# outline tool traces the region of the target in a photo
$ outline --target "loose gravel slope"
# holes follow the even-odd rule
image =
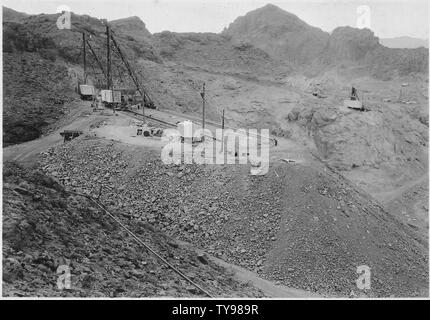
[[[421,242],[412,229],[402,224],[367,195],[356,190],[341,176],[323,167],[298,164],[273,163],[267,176],[249,176],[249,167],[236,165],[198,166],[194,165],[168,166],[161,163],[159,151],[89,137],[77,140],[45,153],[43,162],[44,170],[59,179],[69,188],[76,189],[97,196],[112,210],[122,212],[125,216],[147,222],[170,235],[194,244],[226,261],[257,272],[264,277],[295,288],[309,290],[324,295],[359,296],[412,296],[428,294],[428,258],[426,245]],[[371,269],[371,290],[361,291],[356,288],[357,268],[361,265],[368,265]]]

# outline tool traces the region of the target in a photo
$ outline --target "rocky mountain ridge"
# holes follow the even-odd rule
[[[413,50],[405,49],[392,49],[382,46],[371,30],[348,27],[338,27],[330,34],[319,29],[308,25],[297,17],[273,5],[269,4],[236,19],[223,33],[230,36],[235,40],[240,42],[244,41],[264,50],[277,59],[291,61],[300,66],[315,64],[317,69],[326,66],[332,67],[342,62],[352,63],[365,66],[372,75],[382,79],[390,71],[381,67],[376,73],[374,65],[382,65],[386,68],[390,68],[402,75],[419,72],[424,74],[428,73],[428,50],[421,48]]]

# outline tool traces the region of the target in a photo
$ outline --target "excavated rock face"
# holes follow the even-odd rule
[[[135,57],[156,62],[162,62],[151,42],[152,38],[152,34],[148,31],[144,22],[138,17],[134,16],[134,17],[127,18],[111,21],[109,23],[119,40],[121,45],[126,49],[126,53],[129,54],[135,52]]]
[[[380,47],[379,41],[372,31],[367,29],[362,29],[362,30],[350,27],[338,27],[331,34],[328,42],[327,55],[332,61],[347,60],[357,61],[365,58],[368,52]]]
[[[4,127],[3,140],[4,146],[19,143],[38,138],[52,124],[62,117],[70,108],[70,102],[73,102],[77,97],[73,90],[67,68],[62,63],[43,58],[44,52],[23,52],[19,54],[15,52],[7,53],[3,54],[4,67],[3,106]]]
[[[113,26],[121,32],[121,33],[126,34],[140,41],[147,41],[151,39],[152,35],[147,29],[145,24],[137,15],[132,17],[115,20],[109,22],[111,26]]]
[[[86,32],[94,49],[99,50],[105,47],[106,40],[97,36],[105,36],[106,28],[101,20],[85,15],[77,15],[72,13],[71,18],[73,29],[58,29],[56,25],[57,20],[61,14],[51,14],[31,15],[16,22],[5,22],[6,29],[4,43],[8,49],[14,43],[20,42],[27,44],[16,48],[24,51],[29,47],[35,51],[42,49],[53,49],[52,54],[65,60],[70,63],[78,64],[82,63],[82,32]],[[151,36],[144,23],[137,17],[131,18],[117,20],[110,22],[113,31],[117,37],[117,40],[123,48],[124,53],[134,58],[143,58],[157,62],[159,58],[155,55],[154,49],[149,42]],[[30,35],[26,40],[19,37],[24,34]],[[102,60],[107,55],[97,52]],[[91,53],[87,53],[91,58]]]
[[[407,49],[392,49],[381,46],[367,55],[365,60],[371,75],[378,79],[389,80],[398,76],[405,76],[411,74],[419,74],[428,75],[428,60],[429,51],[427,48]]]
[[[274,61],[266,52],[252,45],[243,43],[236,43],[232,41],[230,36],[223,34],[221,35],[213,33],[177,33],[165,31],[163,32],[154,34],[152,40],[153,45],[158,49],[160,55],[167,61],[174,61],[178,63],[199,67],[205,70],[218,73],[223,72],[233,74],[241,74],[254,77],[271,74],[287,67],[279,68],[279,63]]]
[[[399,112],[394,113],[381,111],[376,109],[368,112],[361,112],[343,107],[321,107],[317,108],[295,109],[289,114],[288,119],[289,123],[297,123],[311,137],[319,154],[331,164],[340,169],[347,170],[358,167],[365,166],[377,168],[381,165],[389,163],[397,165],[410,161],[421,160],[425,159],[425,150],[428,144],[427,126]]]

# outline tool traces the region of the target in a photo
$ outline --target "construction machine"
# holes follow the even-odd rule
[[[352,109],[363,111],[365,111],[365,109],[362,103],[359,98],[358,94],[357,93],[357,89],[354,87],[353,86],[351,90],[350,99],[348,100],[344,100],[344,105],[349,108]]]

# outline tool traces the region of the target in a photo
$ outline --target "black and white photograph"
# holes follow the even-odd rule
[[[429,299],[429,11],[428,0],[278,0],[108,0],[2,0],[2,124],[1,297],[6,300],[142,300],[147,306],[165,299],[170,305],[162,308],[166,316],[227,319],[231,314],[266,319],[261,304],[281,300],[404,300]]]

